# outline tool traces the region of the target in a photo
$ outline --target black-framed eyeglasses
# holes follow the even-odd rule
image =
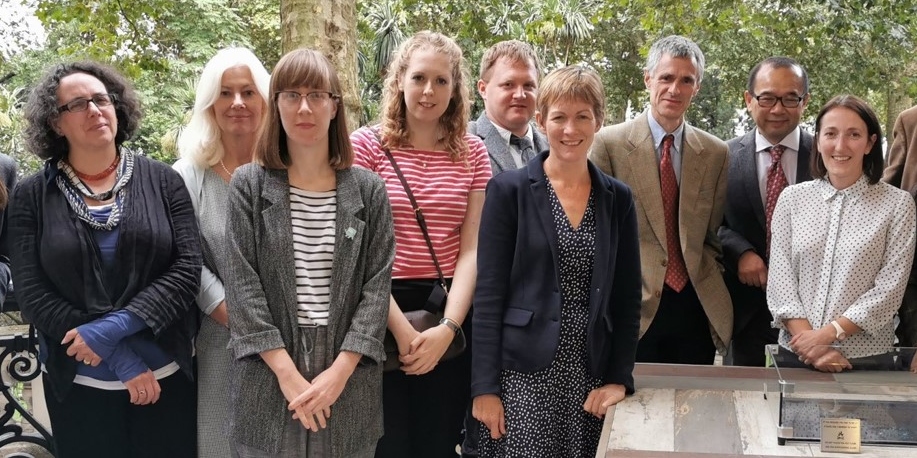
[[[802,97],[793,95],[789,96],[778,97],[770,95],[759,95],[753,96],[757,101],[759,106],[766,108],[774,107],[779,102],[786,108],[794,108],[798,107],[805,97],[803,95]]]
[[[100,94],[95,94],[89,99],[80,97],[58,107],[58,112],[61,113],[65,111],[74,112],[80,112],[86,110],[90,101],[99,108],[112,105],[118,101],[118,98],[116,94],[112,94],[98,93]]]
[[[340,96],[328,91],[314,91],[306,93],[302,93],[295,91],[287,90],[285,91],[279,91],[275,92],[276,102],[280,105],[286,107],[298,107],[301,103],[302,99],[305,98],[310,106],[321,106],[326,104],[330,101],[339,99]]]

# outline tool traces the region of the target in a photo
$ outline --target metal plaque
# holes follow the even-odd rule
[[[860,425],[860,419],[852,418],[823,418],[821,422],[821,439],[820,443],[822,452],[860,453],[861,438]]]

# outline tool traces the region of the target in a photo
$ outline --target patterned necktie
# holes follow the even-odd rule
[[[662,158],[660,164],[660,178],[665,217],[666,240],[668,261],[666,267],[665,284],[675,291],[680,292],[686,285],[688,281],[688,274],[680,245],[678,209],[679,205],[679,189],[671,157],[671,148],[675,138],[671,134],[664,137],[662,147]]]
[[[779,144],[768,149],[772,160],[772,162],[767,174],[766,201],[765,209],[766,223],[766,245],[768,258],[770,253],[771,231],[771,226],[772,216],[780,194],[788,184],[781,162],[781,157],[785,150],[784,146]]]
[[[510,139],[510,144],[516,148],[520,153],[523,163],[527,163],[534,158],[534,150],[532,142],[526,137],[521,137],[511,134]]]

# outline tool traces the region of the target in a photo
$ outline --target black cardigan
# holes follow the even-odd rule
[[[65,354],[67,346],[59,344],[67,331],[96,319],[111,311],[125,308],[142,318],[148,327],[139,335],[154,341],[177,362],[189,379],[193,378],[192,357],[192,340],[196,327],[196,308],[192,307],[200,284],[202,260],[198,227],[189,195],[180,176],[166,165],[141,156],[135,156],[133,175],[128,185],[120,222],[115,264],[110,270],[102,268],[98,249],[89,226],[77,218],[54,181],[58,170],[52,162],[47,163],[44,170],[25,179],[15,189],[9,209],[9,236],[14,285],[22,313],[43,335],[48,351],[46,367],[52,390],[59,400],[63,400],[72,385],[78,362]]]
[[[8,292],[8,287],[10,279],[8,231],[7,229],[6,206],[0,209],[0,310],[3,310],[3,306]],[[2,182],[0,185],[5,186],[8,196],[12,196],[14,187],[16,186],[17,169],[15,161],[10,157],[4,154],[0,154],[0,179]]]

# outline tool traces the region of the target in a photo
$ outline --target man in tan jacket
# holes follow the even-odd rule
[[[900,113],[896,120],[893,130],[893,139],[887,153],[887,166],[883,174],[882,181],[910,192],[912,196],[917,195],[917,105]],[[911,347],[917,346],[917,269],[912,268],[903,301],[898,313],[901,322],[895,330],[901,346]]]
[[[637,351],[637,362],[712,364],[717,350],[724,351],[731,337],[733,322],[732,304],[722,276],[721,251],[717,231],[722,221],[725,201],[728,153],[726,144],[712,135],[686,124],[683,116],[699,90],[704,68],[704,55],[695,43],[681,36],[668,36],[652,45],[644,72],[644,80],[650,96],[650,108],[632,121],[604,128],[598,133],[589,158],[605,172],[627,183],[632,189],[636,200],[643,280],[641,336]]]

